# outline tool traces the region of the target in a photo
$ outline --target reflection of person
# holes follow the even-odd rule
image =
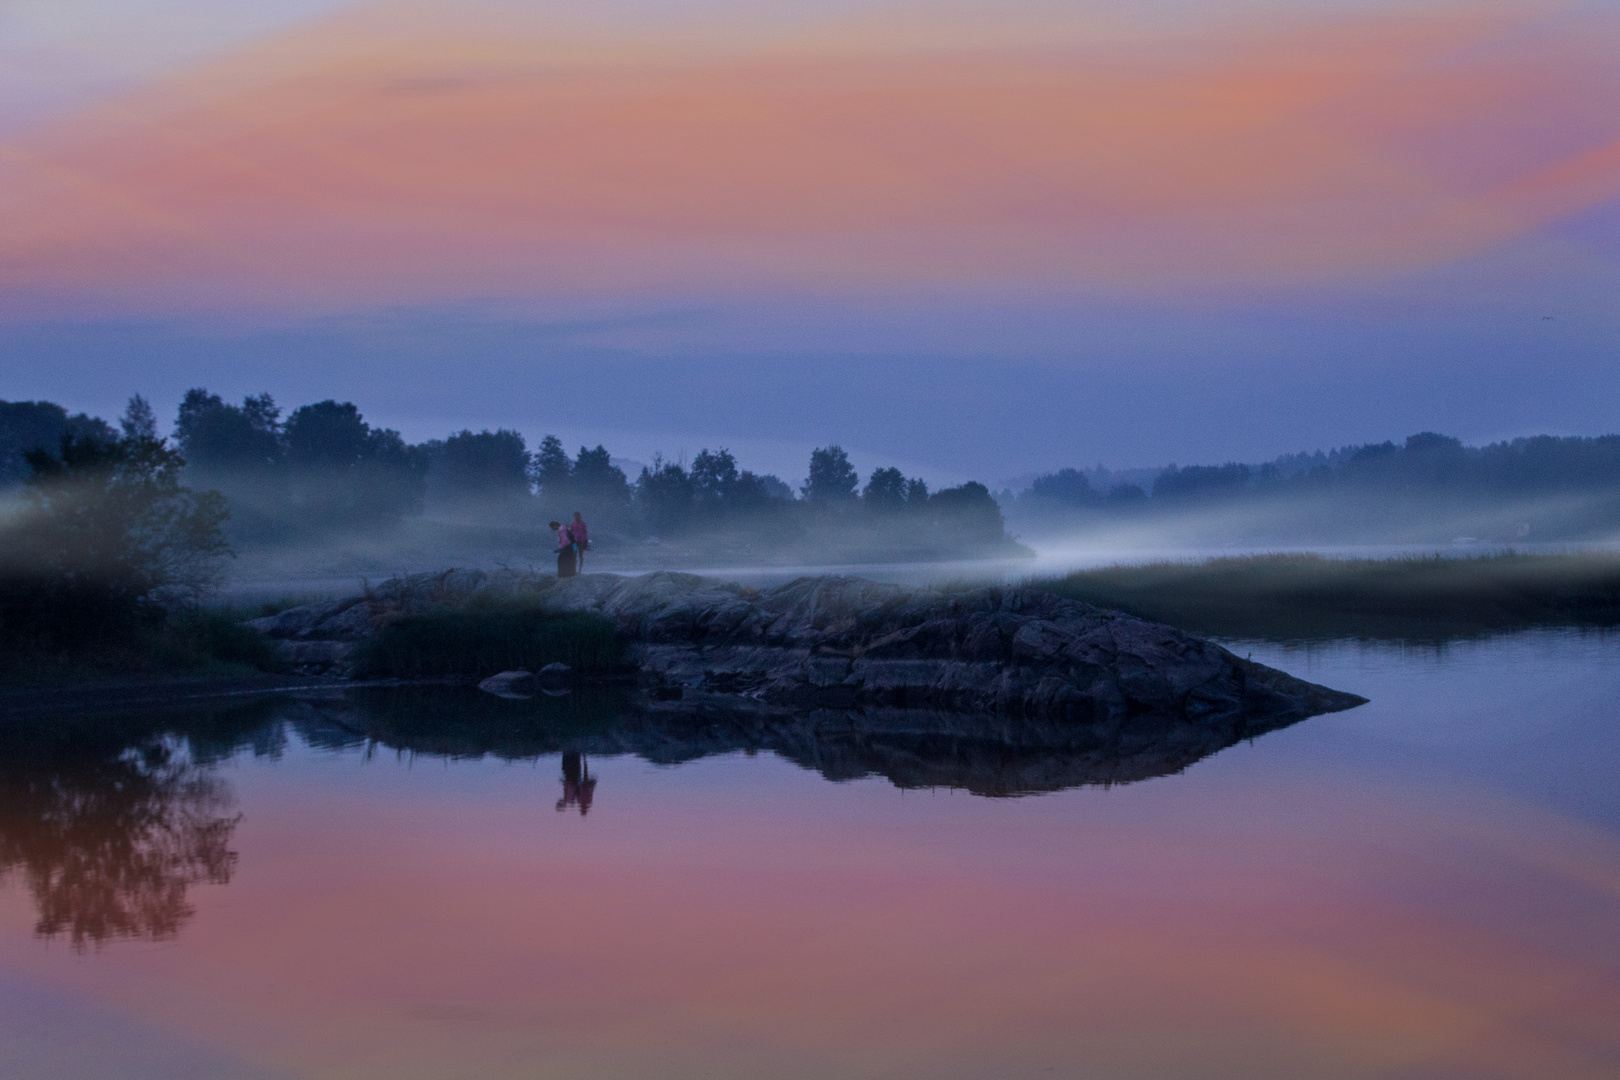
[[[562,754],[563,786],[563,797],[556,803],[556,810],[560,812],[576,804],[582,817],[589,812],[597,780],[590,776],[587,763],[582,754],[576,751],[569,751]]]
[[[566,578],[574,575],[576,571],[575,547],[572,535],[568,529],[556,521],[551,521],[548,526],[556,531],[557,545],[557,578]]]
[[[572,522],[567,526],[574,543],[577,571],[583,571],[583,553],[589,549],[588,536],[588,530],[580,512],[574,511]]]

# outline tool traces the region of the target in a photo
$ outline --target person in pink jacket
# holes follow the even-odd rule
[[[573,515],[573,520],[567,527],[574,546],[576,563],[576,569],[581,572],[583,568],[583,554],[589,548],[588,537],[588,530],[580,512],[576,511]]]
[[[556,555],[557,559],[557,577],[562,578],[573,576],[577,572],[576,551],[571,531],[560,523],[552,520],[548,526],[556,531],[557,543]]]

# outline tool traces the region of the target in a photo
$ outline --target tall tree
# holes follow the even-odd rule
[[[353,403],[327,400],[295,409],[283,427],[292,497],[304,524],[331,527],[391,524],[403,515],[419,510],[423,500],[427,466],[426,453],[407,447],[397,431],[371,427]]]
[[[810,458],[809,475],[804,491],[806,498],[812,502],[824,504],[847,503],[854,499],[859,484],[858,475],[848,459],[846,452],[837,444],[813,450]]]
[[[867,507],[879,513],[891,513],[904,509],[906,498],[906,480],[899,468],[889,467],[875,470],[872,474],[863,492],[862,499]]]
[[[231,471],[260,473],[279,464],[283,453],[278,409],[268,394],[245,398],[242,406],[232,406],[202,388],[193,388],[186,393],[180,406],[174,432],[179,451],[191,471],[212,477]]]
[[[1085,506],[1096,502],[1099,498],[1085,475],[1070,466],[1053,473],[1038,477],[1032,482],[1031,491],[1038,496],[1074,506]]]
[[[928,486],[925,481],[920,478],[914,478],[907,481],[906,486],[906,505],[908,510],[917,511],[925,509],[929,501],[930,496]]]
[[[518,432],[505,429],[474,433],[465,429],[440,443],[431,444],[430,483],[438,498],[448,502],[487,501],[492,499],[507,501],[529,496],[530,457],[524,439]]]
[[[679,463],[664,461],[660,455],[655,455],[652,467],[643,467],[636,484],[636,498],[649,525],[664,531],[675,532],[689,524],[693,506],[694,494],[691,477]]]
[[[734,457],[729,450],[723,448],[714,453],[704,448],[694,460],[690,473],[696,505],[702,510],[712,513],[722,512],[734,504],[739,478],[739,474]]]
[[[328,472],[346,472],[365,458],[370,440],[370,428],[353,403],[328,400],[298,408],[286,420],[284,431],[288,463],[295,468]]]
[[[984,485],[977,482],[969,482],[959,486],[941,490],[930,497],[928,505],[939,525],[966,542],[976,544],[992,544],[1006,539],[1005,524],[999,505]]]
[[[45,401],[11,402],[0,401],[0,487],[23,483],[33,474],[25,456],[28,451],[42,450],[55,455],[64,435],[72,435],[77,441],[115,442],[117,435],[104,421],[81,413],[70,416],[60,405]]]
[[[582,446],[571,470],[570,482],[580,498],[594,509],[608,510],[629,504],[631,497],[630,485],[624,471],[612,463],[610,453],[600,443],[594,450]]]
[[[573,465],[559,438],[553,435],[545,435],[534,455],[531,465],[531,478],[543,497],[552,502],[566,501],[569,495],[573,476]]]

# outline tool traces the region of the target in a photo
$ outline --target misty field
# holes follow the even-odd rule
[[[1472,558],[1434,556],[1391,559],[1334,559],[1311,554],[1281,554],[1100,568],[1031,583],[1064,596],[1216,637],[1303,640],[1357,637],[1427,640],[1544,625],[1620,626],[1620,555],[1601,553],[1534,555],[1508,553]]]

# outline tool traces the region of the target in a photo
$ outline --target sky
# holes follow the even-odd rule
[[[344,3],[339,0],[5,0],[0,3],[0,399],[45,398],[108,415],[138,391],[167,413],[198,384],[232,398],[268,390],[286,407],[334,396],[415,440],[495,425],[608,447],[633,460],[729,445],[746,465],[797,479],[810,446],[840,442],[863,471],[893,463],[937,481],[995,480],[1070,465],[1242,461],[1439,429],[1474,443],[1534,433],[1601,434],[1620,429],[1620,8],[1610,2],[1221,2],[607,0]]]

